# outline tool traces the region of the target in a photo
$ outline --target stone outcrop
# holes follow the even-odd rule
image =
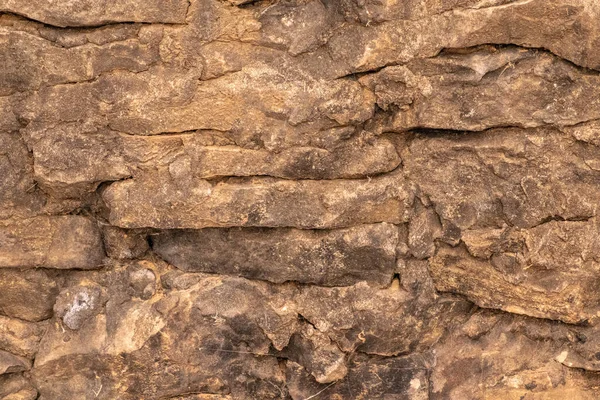
[[[317,399],[596,399],[600,397],[600,227],[598,211],[600,184],[600,4],[595,0],[337,0],[183,0],[45,1],[3,0],[0,9],[0,400],[143,399],[170,400]]]

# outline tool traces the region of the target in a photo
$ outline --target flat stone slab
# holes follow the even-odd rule
[[[40,216],[0,227],[0,268],[6,267],[29,268],[40,267],[62,269],[91,269],[100,267],[104,257],[104,252],[99,230],[96,224],[88,218],[80,216]]]
[[[294,227],[304,229],[323,229],[347,227],[353,225],[385,222],[399,224],[407,221],[413,199],[411,186],[398,171],[383,176],[370,179],[317,181],[313,180],[292,181],[269,178],[239,179],[228,179],[215,184],[210,181],[183,177],[175,178],[165,173],[112,183],[102,196],[110,209],[110,223],[125,228],[153,227],[162,229],[220,227]]]
[[[91,0],[30,2],[23,0],[5,0],[0,7],[0,12],[9,12],[21,15],[51,25],[61,27],[74,26],[72,27],[96,26],[118,22],[179,23],[184,23],[189,3],[185,0],[153,0],[141,2],[134,0]]]
[[[166,231],[152,237],[153,250],[166,261],[187,272],[204,272],[243,276],[252,279],[260,279],[278,283],[293,281],[329,286],[347,286],[363,280],[379,286],[389,285],[396,267],[396,248],[398,240],[398,229],[390,224],[383,223],[336,230],[318,231],[280,228],[276,229],[251,228],[237,229],[215,229],[209,228],[200,230]]]

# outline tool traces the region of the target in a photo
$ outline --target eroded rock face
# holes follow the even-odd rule
[[[59,291],[56,279],[43,270],[30,270],[0,269],[0,292],[3,294],[0,297],[0,314],[29,321],[38,321],[50,318],[52,315],[52,309]]]
[[[407,173],[411,180],[419,182],[419,187],[434,205],[448,231],[453,229],[500,228],[506,225],[521,228],[531,228],[551,219],[578,220],[587,219],[596,215],[598,190],[597,181],[599,172],[596,168],[599,155],[595,146],[577,138],[577,132],[596,131],[593,127],[584,124],[569,129],[569,134],[549,128],[532,129],[504,128],[493,129],[481,133],[457,134],[419,134],[403,154]]]
[[[312,1],[185,0],[45,1],[3,0],[0,8],[0,400],[142,399],[215,400],[272,399],[595,399],[600,397],[600,267],[598,205],[600,194],[600,3],[595,0],[366,0]]]
[[[530,229],[493,229],[471,230],[464,232],[462,238],[466,248],[440,249],[430,263],[433,278],[439,290],[463,293],[479,305],[543,318],[557,319],[572,323],[595,322],[600,315],[597,293],[598,256],[596,250],[598,246],[598,225],[596,219],[577,222],[567,221],[552,221]]]
[[[61,27],[72,26],[98,26],[116,22],[181,23],[185,22],[185,17],[189,3],[183,0],[157,1],[145,4],[145,7],[141,7],[134,1],[123,0],[111,1],[101,1],[79,0],[73,2],[53,4],[54,3],[38,5],[22,0],[6,0],[0,8],[0,11],[18,14],[44,23]]]
[[[439,399],[468,397],[473,399],[498,398],[569,398],[592,399],[598,396],[597,375],[576,369],[566,368],[562,365],[569,353],[564,348],[577,347],[587,340],[578,328],[536,319],[526,319],[516,316],[483,311],[476,314],[461,328],[439,345],[436,351],[438,363],[432,374],[430,398]],[[456,352],[460,348],[460,357]]]
[[[397,228],[390,224],[374,224],[344,229],[325,231],[311,231],[292,229],[207,229],[192,231],[169,231],[152,236],[153,250],[162,258],[171,264],[185,271],[192,272],[204,272],[237,275],[253,279],[260,279],[278,283],[293,281],[329,286],[342,286],[364,281],[381,286],[388,286],[396,267],[396,249],[398,242]]]
[[[88,269],[97,268],[102,265],[104,254],[99,230],[95,222],[87,218],[78,216],[65,216],[47,217],[41,216],[0,227],[0,267],[32,268],[37,267],[64,269]]]
[[[326,181],[304,180],[295,181],[270,178],[253,178],[249,180],[231,178],[217,183],[184,175],[180,176],[160,173],[142,178],[117,182],[106,189],[102,196],[110,210],[109,223],[125,228],[142,228],[146,227],[166,229],[183,228],[228,227],[240,226],[251,227],[292,227],[304,229],[328,229],[383,222],[399,224],[407,221],[413,199],[412,187],[401,174],[396,172],[378,177],[358,180],[330,180]],[[168,204],[168,208],[161,208],[160,204]]]

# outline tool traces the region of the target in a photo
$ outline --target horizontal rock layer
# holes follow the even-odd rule
[[[341,286],[363,281],[382,286],[387,286],[396,268],[396,249],[398,242],[397,228],[389,223],[388,224],[364,225],[352,228],[320,232],[290,229],[233,229],[229,230],[209,229],[190,231],[168,231],[152,237],[152,248],[162,259],[187,272],[205,272],[238,275],[253,279],[260,279],[278,283],[293,281],[330,286]]]
[[[600,45],[600,7],[595,0],[302,1],[192,0],[30,2],[5,0],[0,9],[0,399],[168,399],[191,400],[276,399],[597,399],[600,395],[598,208],[600,174]]]
[[[17,267],[26,268],[41,267],[63,269],[73,268],[82,269],[96,268],[101,266],[104,255],[100,234],[95,222],[87,218],[78,216],[62,216],[50,217],[40,216],[4,226],[0,226],[0,267]]]

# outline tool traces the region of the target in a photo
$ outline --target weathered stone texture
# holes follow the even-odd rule
[[[47,319],[52,316],[52,309],[58,293],[58,284],[44,270],[28,270],[0,269],[0,314],[29,321],[37,321]]]
[[[270,178],[253,178],[249,180],[231,178],[217,182],[198,179],[184,174],[172,174],[168,171],[139,179],[116,182],[104,191],[103,197],[110,211],[109,218],[110,223],[125,228],[141,228],[148,227],[165,229],[245,226],[252,227],[294,227],[304,229],[327,229],[382,222],[399,224],[408,220],[413,199],[412,187],[400,173],[393,173],[374,178],[355,180],[330,180],[326,181],[304,180],[295,181]]]
[[[312,231],[289,229],[208,229],[192,231],[170,231],[152,236],[153,250],[167,262],[187,272],[204,272],[236,275],[279,283],[293,281],[330,286],[341,286],[363,281],[382,286],[388,285],[396,268],[396,249],[398,241],[397,228],[390,224],[375,224],[337,230],[323,231]]]
[[[11,267],[26,268],[41,267],[63,269],[86,269],[97,268],[102,265],[104,254],[99,230],[95,222],[87,218],[78,216],[68,216],[44,217],[40,216],[4,226],[0,226],[0,267]]]
[[[600,3],[596,0],[165,0],[27,0],[0,1],[0,400],[111,400],[380,399],[385,400],[600,399],[600,215]]]
[[[80,0],[60,3],[52,2],[30,2],[22,0],[5,0],[0,7],[0,12],[9,12],[24,16],[48,24],[60,27],[71,26],[97,26],[117,22],[142,22],[181,23],[185,22],[185,17],[189,3],[184,0],[151,1],[140,4],[134,1],[124,0],[100,0],[96,1],[88,0]]]

